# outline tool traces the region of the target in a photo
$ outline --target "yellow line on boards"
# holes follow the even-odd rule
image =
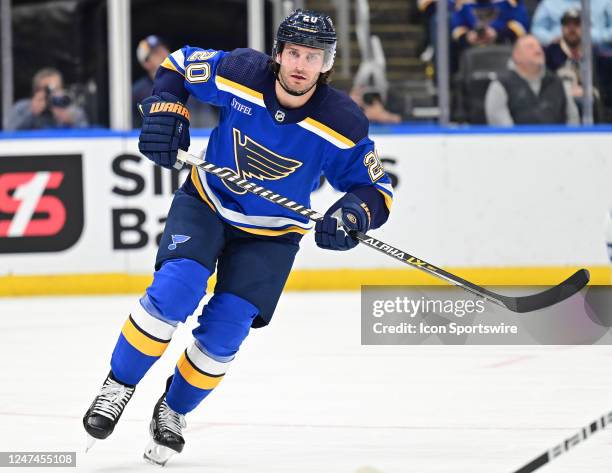
[[[0,276],[0,296],[85,295],[120,294],[141,294],[152,281],[152,275],[116,273],[96,274],[44,275],[14,275]],[[293,270],[284,289],[291,291],[320,291],[357,290],[363,285],[445,285],[445,282],[419,271],[411,269],[351,269],[307,270],[303,269]],[[479,285],[523,285],[527,286],[546,285],[555,285],[571,275],[578,267],[507,267],[503,268],[449,268],[448,271]],[[612,269],[608,266],[593,266],[588,268],[591,274],[591,285],[610,285],[612,278]],[[214,288],[215,279],[213,275],[208,285],[208,293]]]

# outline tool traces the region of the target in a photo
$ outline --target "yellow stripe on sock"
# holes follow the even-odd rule
[[[131,345],[139,351],[146,355],[151,356],[160,357],[164,352],[170,342],[160,342],[147,336],[137,328],[134,325],[130,319],[128,318],[122,329],[122,334]]]
[[[223,376],[213,376],[207,375],[198,370],[194,367],[186,356],[184,351],[177,364],[177,368],[185,380],[190,384],[200,389],[209,390],[214,389],[220,382],[223,378]]]

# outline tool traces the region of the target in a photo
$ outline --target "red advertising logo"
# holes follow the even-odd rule
[[[0,253],[55,251],[65,250],[74,244],[80,236],[83,226],[83,204],[81,156],[17,156],[15,157],[0,157]]]
[[[23,172],[19,173],[8,173],[0,176],[0,211],[14,214],[13,220],[0,221],[0,237],[47,236],[56,235],[64,226],[66,219],[66,211],[61,201],[56,197],[43,195],[46,189],[58,189],[65,175],[61,172],[54,172],[42,171],[34,173]],[[38,219],[33,219],[34,213],[46,213],[46,217]]]

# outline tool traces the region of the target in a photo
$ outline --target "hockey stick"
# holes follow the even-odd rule
[[[608,424],[612,423],[612,410],[591,423],[587,426],[583,427],[580,431],[544,453],[513,473],[531,473],[543,466],[578,444],[584,441],[598,431],[604,429]]]
[[[536,310],[553,305],[566,299],[581,290],[589,281],[589,272],[582,268],[560,284],[537,294],[519,297],[506,296],[495,293],[448,272],[443,269],[422,260],[377,239],[360,232],[353,232],[352,236],[367,246],[390,256],[406,264],[437,277],[462,288],[484,299],[515,312],[522,313]],[[315,222],[322,219],[323,215],[263,187],[242,178],[231,169],[219,167],[184,151],[178,150],[178,161],[191,165],[231,183],[240,188],[290,210]]]

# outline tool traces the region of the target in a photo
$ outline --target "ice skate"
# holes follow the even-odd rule
[[[153,464],[164,466],[173,455],[182,451],[185,443],[182,434],[182,429],[186,427],[185,416],[174,411],[167,405],[165,392],[155,406],[150,426],[151,439],[144,452],[144,459]]]
[[[97,439],[104,439],[111,435],[125,407],[131,398],[135,390],[135,386],[125,385],[117,381],[112,375],[112,370],[105,380],[98,394],[85,414],[83,418],[83,424],[88,436],[87,441],[86,452],[92,447]]]

